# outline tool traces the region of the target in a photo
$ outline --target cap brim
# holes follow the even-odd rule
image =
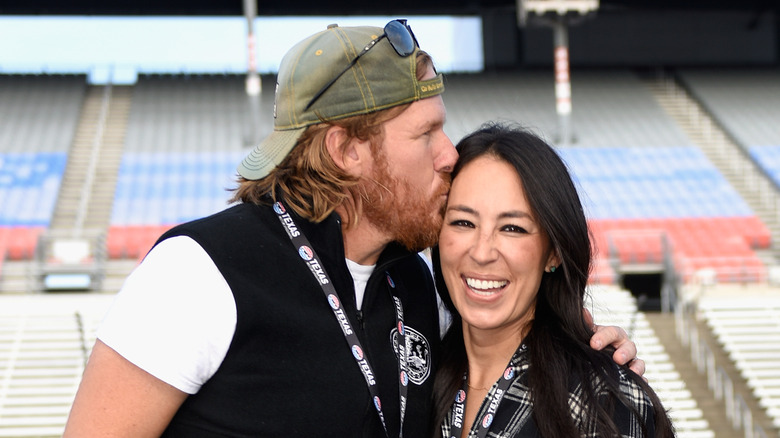
[[[248,180],[256,180],[261,179],[268,175],[277,165],[281,163],[290,152],[296,144],[300,136],[306,129],[306,126],[301,128],[286,130],[275,130],[251,151],[238,166],[237,170],[239,175]]]

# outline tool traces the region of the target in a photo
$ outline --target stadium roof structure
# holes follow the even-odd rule
[[[0,14],[17,15],[237,15],[243,15],[243,0],[161,0],[153,2],[140,2],[132,0],[107,1],[99,0],[73,0],[66,2],[59,0],[6,0],[0,4]],[[516,8],[516,0],[396,0],[392,2],[362,2],[358,5],[344,0],[336,0],[325,2],[318,0],[299,0],[295,2],[282,2],[266,0],[257,0],[257,15],[375,15],[398,14],[477,14],[482,10],[496,8]],[[601,0],[600,9],[671,10],[690,9],[713,10],[752,10],[759,12],[769,10],[780,11],[780,2],[768,0]]]

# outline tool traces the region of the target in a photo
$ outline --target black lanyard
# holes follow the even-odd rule
[[[309,241],[299,229],[281,201],[272,205],[274,210],[301,258],[320,285],[332,311],[341,328],[353,356],[366,381],[369,391],[385,432],[389,436],[385,422],[375,376],[364,350],[347,317],[341,305],[341,300],[331,281],[324,267]],[[386,273],[393,300],[395,304],[396,325],[399,335],[398,354],[400,414],[400,421],[399,438],[402,437],[408,389],[408,364],[403,313],[403,307],[401,301],[395,294],[395,285],[390,275]]]
[[[476,429],[476,437],[481,438],[486,437],[502,399],[515,377],[515,369],[513,365],[516,358],[526,350],[525,345],[521,345],[514,354],[504,372],[502,377],[493,385],[495,389],[489,403],[488,410],[482,417],[478,419]],[[465,408],[465,404],[468,390],[467,381],[467,375],[464,376],[462,389],[457,392],[452,409],[450,435],[457,438],[461,436],[464,424]]]

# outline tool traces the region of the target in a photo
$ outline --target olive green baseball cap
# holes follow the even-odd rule
[[[297,143],[299,138],[308,126],[362,114],[366,114],[441,94],[444,90],[442,75],[418,82],[416,74],[416,55],[419,50],[415,39],[411,55],[403,56],[391,43],[385,28],[373,27],[341,27],[331,24],[327,29],[308,37],[291,48],[282,59],[277,77],[274,108],[274,131],[252,150],[238,166],[238,174],[248,180],[262,179],[281,163]],[[394,20],[401,22],[414,38],[404,20]]]

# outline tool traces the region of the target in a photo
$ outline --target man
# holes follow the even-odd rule
[[[434,367],[438,359],[439,328],[436,295],[427,265],[416,252],[436,243],[457,152],[443,130],[446,112],[441,98],[443,83],[404,20],[393,20],[383,28],[333,26],[298,43],[285,56],[279,69],[274,115],[276,128],[239,166],[240,183],[234,197],[242,203],[209,217],[181,225],[166,233],[127,280],[101,328],[66,426],[65,436],[248,436],[427,437]],[[631,359],[636,351],[620,329],[602,330],[593,342],[624,344],[619,353]]]

